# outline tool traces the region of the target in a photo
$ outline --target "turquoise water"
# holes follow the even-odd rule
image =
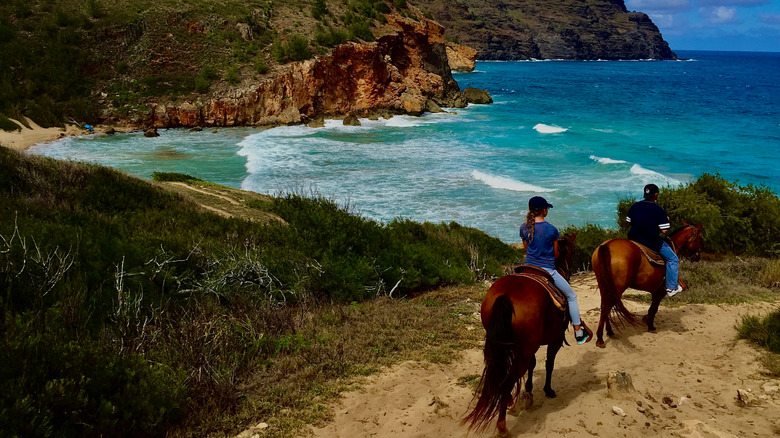
[[[430,222],[455,221],[478,228],[508,242],[517,241],[517,227],[523,219],[528,198],[539,193],[555,205],[548,218],[556,226],[591,223],[614,227],[616,203],[622,198],[639,196],[643,184],[675,185],[707,172],[717,172],[729,180],[780,188],[780,54],[700,52],[680,52],[692,60],[675,62],[607,61],[478,62],[475,72],[454,75],[462,88],[472,86],[489,90],[496,103],[453,110],[458,114],[427,114],[422,117],[401,116],[379,121],[362,120],[361,127],[345,127],[338,121],[327,121],[325,128],[283,127],[267,130],[240,128],[192,133],[182,129],[163,130],[160,137],[148,139],[139,133],[67,139],[33,148],[33,153],[108,165],[148,179],[154,171],[181,172],[225,185],[270,194],[292,191],[325,195],[350,206],[362,215],[386,222],[400,216]]]

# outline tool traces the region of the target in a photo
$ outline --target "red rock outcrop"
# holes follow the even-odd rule
[[[465,46],[453,43],[448,41],[446,44],[446,49],[449,65],[452,71],[471,71],[475,70],[477,50],[470,47]]]
[[[230,94],[201,101],[154,105],[143,124],[156,127],[267,125],[301,123],[319,116],[352,114],[363,115],[379,112],[418,114],[424,111],[429,99],[442,106],[452,106],[459,95],[458,86],[451,74],[441,25],[429,20],[415,21],[395,15],[388,15],[388,24],[398,29],[397,33],[380,37],[376,42],[364,44],[348,43],[334,48],[331,53],[313,60],[290,64],[267,80],[250,88],[232,90]]]

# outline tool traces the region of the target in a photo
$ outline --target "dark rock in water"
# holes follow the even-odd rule
[[[456,98],[455,98],[452,106],[455,108],[466,108],[468,104],[468,100],[462,95],[461,95]]]
[[[203,128],[199,126],[195,127],[194,127],[189,130],[191,132],[198,132],[202,131]]]
[[[439,105],[434,101],[432,99],[428,99],[425,106],[425,111],[432,113],[439,113],[443,112],[443,111]]]
[[[159,135],[156,128],[151,128],[147,130],[146,130],[144,134],[145,137],[158,137]]]
[[[361,126],[361,123],[356,115],[352,114],[350,114],[345,117],[343,121],[343,125],[348,126]]]
[[[325,121],[324,116],[319,116],[310,120],[306,125],[313,128],[320,128],[325,126]]]
[[[480,104],[487,104],[494,103],[488,91],[470,87],[463,90],[462,95],[469,103]]]

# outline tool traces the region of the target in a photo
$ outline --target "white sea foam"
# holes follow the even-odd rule
[[[592,128],[593,132],[594,131],[605,133],[614,133],[614,131],[613,129],[603,128]]]
[[[544,188],[506,177],[491,175],[477,170],[471,171],[471,176],[475,179],[484,183],[493,188],[515,191],[522,192],[551,192],[556,190]]]
[[[617,160],[606,157],[599,157],[591,154],[589,158],[602,164],[614,164],[627,163],[626,161],[622,160]]]
[[[635,164],[631,167],[630,172],[635,175],[645,176],[664,177],[663,175],[657,172],[644,168],[637,164]]]
[[[533,129],[540,133],[545,134],[551,134],[560,133],[568,131],[568,129],[553,125],[540,124],[534,125]]]

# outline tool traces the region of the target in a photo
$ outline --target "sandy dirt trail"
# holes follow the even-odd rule
[[[780,381],[763,376],[759,352],[744,341],[737,341],[735,327],[742,315],[767,313],[780,303],[759,303],[748,305],[693,305],[661,308],[656,319],[657,333],[649,333],[645,329],[625,328],[602,349],[596,347],[595,342],[563,348],[558,354],[553,382],[558,398],[546,399],[542,390],[545,347],[539,350],[534,393],[535,406],[507,419],[510,436],[578,437],[589,436],[614,437],[657,436],[693,437],[759,437],[780,436]],[[482,351],[464,351],[461,359],[445,365],[415,362],[406,362],[367,378],[358,391],[348,393],[335,404],[335,421],[313,432],[316,437],[495,437],[494,427],[487,433],[471,433],[459,423],[472,398],[472,389],[458,384],[459,378],[482,373]],[[599,295],[593,274],[575,277],[571,284],[578,293],[584,320],[595,330],[598,322]],[[610,398],[606,380],[610,371],[625,371],[632,377],[635,392],[623,398]],[[635,313],[646,314],[647,305],[627,301],[627,306]],[[740,406],[737,400],[737,390],[744,390],[750,399],[750,406]],[[566,338],[573,343],[570,331]]]

